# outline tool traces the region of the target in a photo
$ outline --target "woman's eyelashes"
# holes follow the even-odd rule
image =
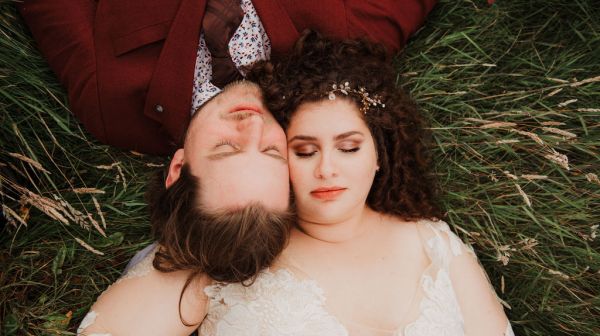
[[[340,148],[339,150],[345,153],[352,153],[356,152],[360,150],[360,147],[355,147],[351,148]]]
[[[299,158],[308,158],[313,156],[321,149],[315,145],[311,145],[309,146],[297,146],[292,148],[294,155]],[[358,143],[352,143],[350,144],[341,144],[336,146],[336,150],[340,151],[340,152],[348,154],[357,152],[361,149]]]

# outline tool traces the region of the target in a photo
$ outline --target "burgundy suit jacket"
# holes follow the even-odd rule
[[[71,110],[86,129],[102,142],[122,148],[153,154],[169,154],[180,146],[182,136],[189,122],[195,61],[206,0],[25,0],[19,6],[20,13],[28,25],[37,44],[68,93]],[[391,52],[400,51],[410,35],[419,28],[437,0],[306,0],[252,0],[271,42],[273,58],[284,53],[291,48],[303,30],[309,28],[335,38],[365,38],[384,43]]]

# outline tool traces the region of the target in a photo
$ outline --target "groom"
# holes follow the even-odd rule
[[[247,280],[271,263],[286,244],[291,221],[287,211],[289,204],[289,179],[287,161],[287,144],[284,131],[264,105],[261,92],[257,85],[248,81],[239,81],[228,85],[217,95],[198,110],[192,119],[186,134],[183,147],[177,150],[173,156],[166,175],[158,175],[147,193],[153,231],[159,247],[154,263],[156,269],[166,272],[182,270],[202,271],[216,281],[237,282]]]
[[[302,31],[311,29],[333,38],[363,38],[383,43],[391,53],[399,51],[410,37],[421,25],[436,1],[432,0],[330,0],[308,1],[272,0],[23,0],[17,5],[42,53],[68,92],[70,109],[89,132],[102,142],[118,147],[153,154],[171,154],[182,145],[182,137],[193,112],[227,83],[243,74],[239,69],[256,61],[284,54],[290,50]]]

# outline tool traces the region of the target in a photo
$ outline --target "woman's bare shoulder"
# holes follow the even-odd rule
[[[82,322],[78,331],[79,335],[168,335],[188,335],[194,331],[206,315],[207,299],[203,289],[212,282],[206,275],[195,276],[186,290],[182,293],[184,287],[192,272],[185,271],[163,273],[151,267],[147,270],[133,275],[129,273],[112,285],[100,295],[88,314]]]

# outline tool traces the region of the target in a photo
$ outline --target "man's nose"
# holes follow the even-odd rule
[[[237,126],[238,131],[242,134],[242,139],[243,137],[245,145],[251,148],[258,147],[261,141],[263,135],[264,129],[264,121],[262,116],[258,114],[252,114],[240,121]]]

